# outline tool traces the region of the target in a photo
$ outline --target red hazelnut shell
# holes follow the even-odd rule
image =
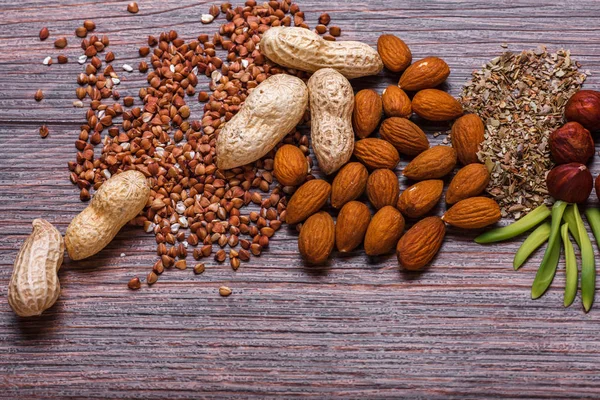
[[[558,200],[562,200],[569,203],[585,203],[589,197],[594,184],[593,178],[589,170],[585,165],[578,163],[570,163],[557,166],[548,173],[546,180],[548,190],[552,197]]]
[[[595,150],[595,145],[590,132],[577,122],[569,122],[551,133],[549,139],[549,144],[551,153],[554,160],[557,164],[565,164],[573,162],[585,164],[594,156]]]
[[[589,90],[581,90],[573,95],[565,105],[565,116],[568,121],[573,121],[578,122],[591,132],[600,131],[600,92]]]

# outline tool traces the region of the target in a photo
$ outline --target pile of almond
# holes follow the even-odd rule
[[[331,184],[323,179],[308,180],[298,188],[288,203],[286,222],[300,227],[298,250],[309,264],[321,264],[327,261],[335,246],[339,252],[351,252],[363,244],[365,253],[370,256],[382,255],[396,250],[399,264],[407,270],[419,270],[431,261],[440,249],[446,232],[446,224],[465,229],[478,229],[495,223],[501,218],[499,205],[492,199],[480,196],[491,178],[485,166],[478,161],[477,153],[484,138],[484,124],[478,116],[473,114],[463,115],[463,107],[454,97],[436,88],[446,80],[450,73],[449,65],[438,57],[429,57],[413,62],[411,51],[401,39],[392,35],[382,35],[378,42],[378,52],[386,69],[401,74],[398,85],[390,85],[381,95],[368,88],[355,94],[352,125],[356,137],[352,159],[337,172]],[[287,183],[302,182],[306,175],[306,160],[293,154],[279,154],[290,150],[282,146],[275,158],[274,175]],[[454,121],[451,136],[452,146],[430,146],[427,136],[419,126],[410,120],[413,114],[430,121]],[[445,200],[450,207],[442,217],[427,216],[440,201],[444,190],[444,179],[454,171],[458,163],[462,165],[449,184]],[[412,159],[402,172],[412,185],[400,194],[399,180],[395,170],[399,163],[401,155]],[[338,214],[335,224],[331,214],[321,210],[329,203]],[[411,221],[412,227],[405,232],[405,219]],[[378,138],[373,134],[378,130]]]

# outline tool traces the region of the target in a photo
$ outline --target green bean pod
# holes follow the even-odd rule
[[[554,204],[552,208],[552,213],[551,230],[547,248],[546,249],[542,262],[538,270],[532,286],[532,292],[531,290],[532,299],[536,299],[543,295],[551,283],[555,275],[559,257],[560,255],[560,236],[559,232],[563,214],[567,204],[566,202],[558,200]]]
[[[550,235],[551,226],[550,222],[545,222],[538,226],[527,238],[522,244],[516,253],[514,258],[513,265],[514,269],[518,270],[530,256],[534,251],[547,241]]]
[[[536,226],[546,219],[551,213],[547,206],[542,204],[541,205],[519,220],[507,226],[491,230],[480,235],[475,240],[476,243],[483,244],[492,243],[506,240],[524,233],[530,229]]]
[[[578,278],[578,274],[577,263],[572,242],[569,237],[569,228],[568,223],[564,223],[561,228],[561,235],[563,244],[565,251],[565,259],[566,265],[565,272],[566,278],[564,298],[564,306],[568,307],[571,305],[575,298],[577,290]]]
[[[583,225],[583,221],[581,221],[581,226],[579,227],[581,236],[587,238],[587,242],[586,246],[587,250],[584,254],[584,248],[581,249],[582,257],[581,287],[582,295],[582,301],[586,312],[590,310],[594,300],[596,272],[595,267],[595,260],[592,246],[586,231]],[[600,210],[593,208],[588,208],[585,213],[597,243],[600,245]],[[586,261],[585,256],[587,256],[587,264]]]
[[[577,227],[573,206],[569,206],[565,211],[563,215],[563,220],[568,224],[568,228],[570,233],[575,240],[579,248],[581,248],[581,241]]]

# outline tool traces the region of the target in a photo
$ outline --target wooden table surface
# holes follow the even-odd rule
[[[207,12],[211,1],[138,1],[141,10],[136,16],[126,11],[127,1],[106,0],[0,1],[0,303],[0,398],[140,398],[263,397],[426,398],[579,398],[600,396],[600,303],[588,314],[583,313],[579,296],[569,309],[562,308],[563,275],[562,266],[550,291],[541,300],[530,301],[530,288],[541,254],[519,272],[512,271],[512,256],[521,241],[486,247],[473,244],[474,234],[450,229],[439,256],[422,274],[401,273],[394,256],[369,259],[358,251],[346,257],[336,255],[326,268],[306,269],[297,253],[295,232],[285,227],[273,238],[269,250],[237,270],[208,261],[206,273],[195,277],[191,271],[168,270],[153,287],[131,292],[125,285],[133,275],[146,276],[156,258],[154,237],[127,227],[103,252],[83,262],[65,262],[60,272],[62,295],[56,305],[38,319],[19,319],[11,312],[5,297],[17,249],[31,230],[31,220],[43,216],[64,232],[68,223],[84,206],[70,181],[66,163],[75,157],[74,143],[86,109],[72,108],[77,73],[83,68],[75,60],[81,52],[73,32],[85,17],[95,20],[98,32],[108,34],[119,63],[138,64],[137,51],[148,35],[175,28],[185,40],[216,30],[218,25],[200,25],[200,15]],[[376,0],[360,2],[301,0],[300,5],[313,28],[320,13],[328,12],[345,37],[374,44],[382,32],[396,33],[408,43],[416,59],[431,55],[443,57],[452,69],[447,90],[456,96],[472,71],[504,50],[500,45],[507,42],[509,50],[519,51],[545,44],[551,51],[565,46],[591,73],[600,72],[600,2],[595,0],[563,1]],[[65,52],[72,60],[66,65],[43,66],[42,59],[59,54],[51,44],[58,35],[66,35],[71,42]],[[122,95],[136,95],[145,78],[134,71],[119,88]],[[374,87],[380,90],[397,78],[383,74],[355,82],[356,88]],[[218,288],[225,283],[235,291],[229,298],[219,297]],[[48,25],[52,38],[40,43],[37,31]],[[600,90],[600,80],[592,73],[585,87]],[[41,87],[47,96],[40,104],[33,101],[33,93]],[[40,124],[47,124],[51,133],[44,141],[37,132]],[[194,117],[200,118],[201,105],[190,100]]]

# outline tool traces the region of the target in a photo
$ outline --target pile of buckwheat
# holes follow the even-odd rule
[[[148,85],[139,89],[137,99],[132,96],[122,98],[118,90],[121,69],[128,74],[135,69],[129,65],[116,66],[114,52],[104,52],[109,45],[108,36],[87,35],[97,28],[91,20],[76,30],[84,53],[78,60],[85,70],[78,75],[75,108],[90,105],[76,143],[77,157],[68,166],[72,183],[79,187],[81,201],[88,201],[91,193],[115,173],[131,169],[139,170],[148,178],[152,188],[149,205],[133,222],[156,237],[158,259],[147,277],[148,285],[155,283],[164,270],[174,267],[185,270],[189,253],[196,261],[211,256],[219,263],[229,260],[231,267],[236,269],[253,255],[258,256],[269,244],[269,240],[285,221],[287,196],[295,188],[282,186],[273,181],[272,171],[275,149],[254,164],[225,171],[218,170],[215,161],[215,142],[222,126],[235,115],[251,90],[271,75],[285,73],[307,79],[306,73],[278,67],[266,60],[259,50],[260,35],[271,27],[283,25],[309,28],[298,6],[289,0],[259,4],[248,0],[243,7],[234,7],[229,3],[213,6],[201,18],[201,23],[210,23],[224,13],[224,20],[212,37],[203,33],[195,41],[186,42],[174,31],[148,37],[147,44],[139,48],[139,55],[143,59],[136,68],[147,75]],[[330,17],[323,13],[315,30],[329,41],[340,35],[340,28],[329,25]],[[308,137],[296,130],[288,135],[282,143],[298,146],[308,158]],[[190,109],[186,102],[193,97],[204,104],[204,114],[200,120],[190,120]],[[202,75],[210,79],[209,92],[195,92]],[[129,287],[136,290],[141,286],[137,277],[130,281]],[[193,266],[195,274],[205,271],[204,263]],[[45,27],[39,34],[42,41],[50,35]],[[62,37],[56,48],[64,48],[68,43]],[[217,50],[226,50],[225,60],[217,56]],[[101,155],[96,158],[94,148],[102,145]],[[43,98],[43,94],[37,93],[36,100]],[[51,59],[43,64],[52,65]]]

